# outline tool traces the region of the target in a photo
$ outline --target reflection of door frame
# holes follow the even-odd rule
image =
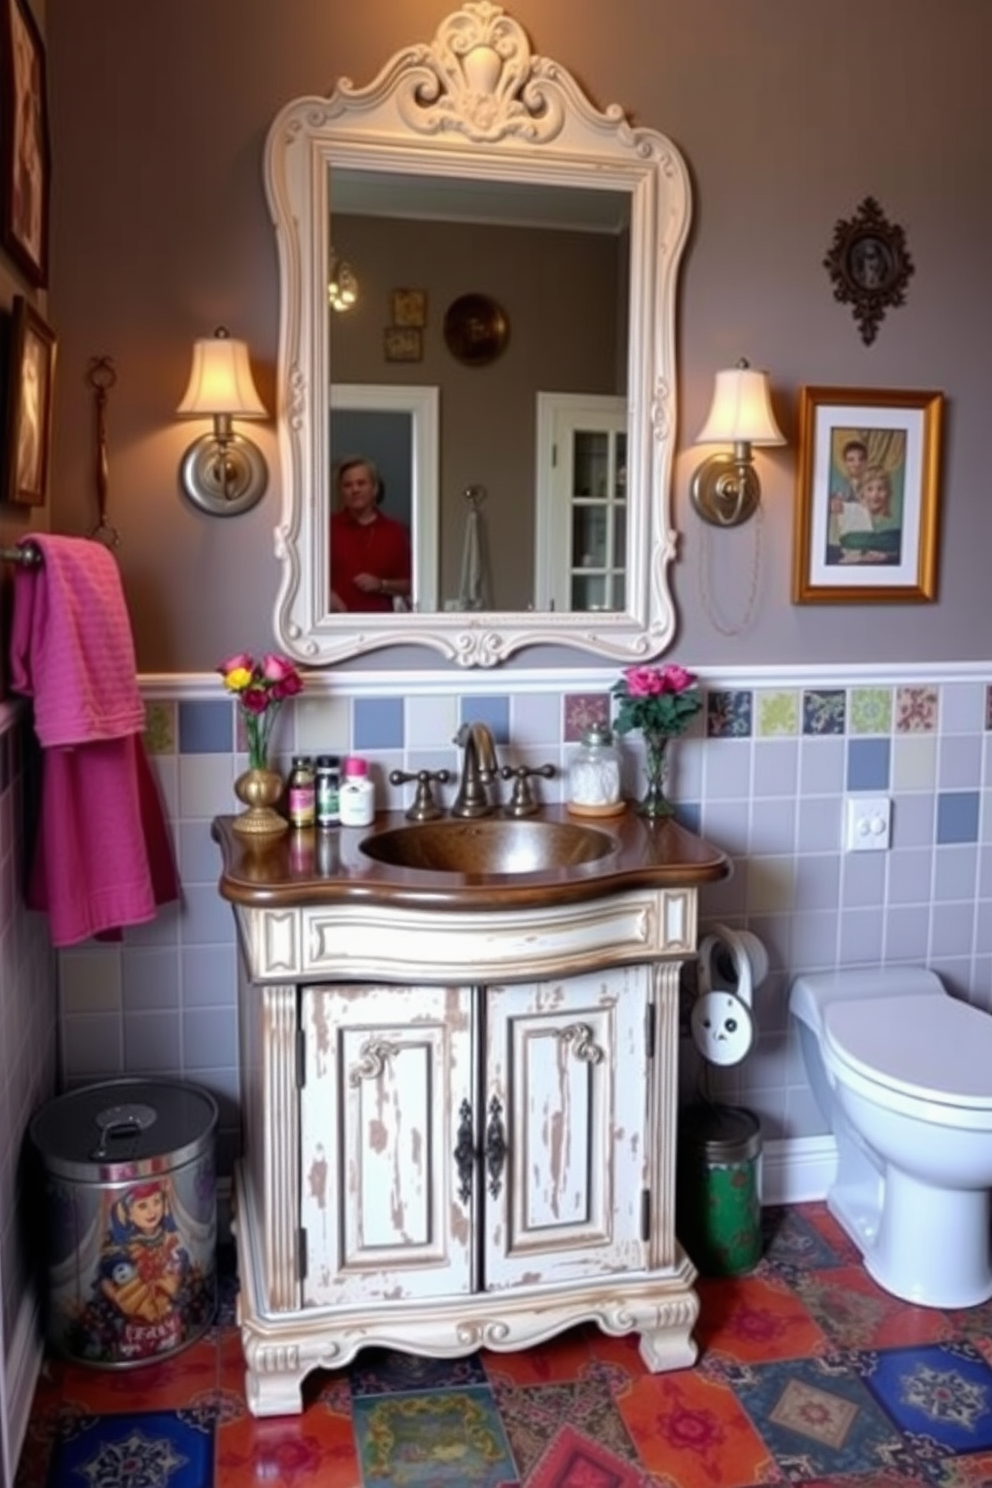
[[[439,389],[435,386],[336,383],[330,388],[331,409],[410,413],[412,427],[411,507],[412,511],[411,540],[414,567],[413,582],[414,608],[420,612],[434,612],[437,608],[438,585],[439,431]]]

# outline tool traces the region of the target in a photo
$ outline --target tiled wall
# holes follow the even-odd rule
[[[30,1396],[18,1403],[17,1388],[26,1373],[12,1361],[23,1356],[32,1313],[30,1238],[22,1221],[27,1212],[23,1187],[22,1147],[30,1115],[55,1092],[57,1011],[55,993],[55,958],[49,946],[44,918],[23,908],[23,872],[25,853],[23,814],[27,758],[21,709],[0,703],[0,1408],[0,1482],[12,1482],[12,1459],[17,1443],[17,1417],[30,1403]]]
[[[736,864],[732,878],[703,892],[703,919],[752,928],[769,948],[772,970],[754,1005],[760,1038],[745,1063],[720,1073],[716,1092],[760,1111],[767,1139],[822,1133],[787,1021],[787,989],[795,971],[861,962],[918,961],[939,969],[955,992],[992,1008],[992,778],[989,763],[989,667],[932,671],[924,682],[876,674],[852,687],[817,677],[705,679],[707,707],[692,732],[674,746],[670,784],[682,821],[728,852]],[[183,887],[183,902],[125,938],[122,946],[86,945],[59,955],[63,1077],[67,1084],[124,1073],[195,1078],[220,1096],[223,1113],[221,1164],[226,1167],[238,1139],[234,919],[216,892],[220,858],[210,836],[211,817],[237,808],[230,785],[244,761],[231,703],[211,684],[177,679],[148,687],[148,742],[174,826]],[[390,787],[385,779],[392,768],[459,767],[453,736],[463,716],[490,722],[505,762],[565,765],[584,724],[606,715],[613,673],[584,677],[581,691],[564,692],[555,684],[474,678],[458,691],[398,677],[349,682],[343,674],[324,678],[284,708],[275,736],[283,768],[293,752],[362,751],[372,763],[381,805],[407,805],[413,787]],[[894,803],[892,849],[882,853],[842,852],[844,795],[859,792],[889,795]],[[623,741],[628,794],[640,785],[638,737]],[[540,782],[545,799],[558,799],[562,781]]]

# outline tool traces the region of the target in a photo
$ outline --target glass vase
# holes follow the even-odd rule
[[[636,806],[637,813],[651,820],[659,820],[673,815],[674,809],[665,794],[665,781],[668,763],[667,752],[670,736],[661,733],[645,732],[643,736],[645,745],[645,766],[647,781],[646,791]]]
[[[277,771],[264,767],[250,767],[234,781],[234,792],[248,809],[232,819],[232,829],[241,834],[251,837],[271,836],[287,830],[288,821],[273,808],[283,793],[283,779]]]

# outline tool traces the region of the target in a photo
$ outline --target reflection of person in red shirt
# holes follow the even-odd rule
[[[412,566],[409,533],[403,524],[383,514],[379,508],[382,490],[375,464],[364,458],[352,458],[342,462],[337,471],[337,486],[342,508],[331,515],[331,611],[389,612],[394,609],[394,600],[407,601],[411,592]]]

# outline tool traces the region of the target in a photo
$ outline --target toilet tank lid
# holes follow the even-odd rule
[[[829,972],[800,974],[793,982],[789,999],[790,1012],[802,1022],[813,1028],[820,1029],[825,1008],[832,1002],[898,996],[919,996],[945,992],[944,986],[934,972],[918,966],[893,966],[883,967],[851,967]]]

